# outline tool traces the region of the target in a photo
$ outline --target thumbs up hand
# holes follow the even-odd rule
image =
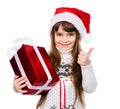
[[[81,66],[85,66],[90,64],[91,60],[90,61],[90,56],[94,48],[91,48],[87,51],[89,52],[80,51],[79,55],[78,56],[78,62],[77,60],[78,64],[80,64]]]

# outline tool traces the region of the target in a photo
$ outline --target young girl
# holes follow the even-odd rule
[[[59,7],[61,8],[57,8],[55,14],[52,19],[50,23],[50,29],[49,27],[50,32],[51,42],[51,48],[49,54],[51,60],[55,68],[60,79],[60,80],[48,93],[41,96],[40,99],[37,104],[36,109],[85,109],[84,92],[92,93],[90,92],[92,92],[96,89],[97,83],[94,73],[94,72],[90,58],[91,53],[93,49],[94,48],[90,48],[87,53],[83,51],[80,45],[80,42],[83,36],[84,30],[85,29],[87,34],[88,33],[90,32],[89,28],[90,20],[90,15],[87,13],[82,11],[75,8],[63,7]],[[17,74],[14,78],[14,86],[16,91],[22,93],[24,93],[28,90],[22,90],[22,88],[26,86],[26,81],[25,77],[18,78]]]

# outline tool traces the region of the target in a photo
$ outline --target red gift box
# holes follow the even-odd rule
[[[28,90],[28,92],[23,94],[39,95],[43,94],[49,91],[59,80],[59,78],[54,67],[53,66],[49,57],[44,47],[38,47],[30,45],[24,44],[21,47],[14,55],[10,60],[10,62],[14,71],[15,74],[21,76],[26,76],[28,79],[28,85],[24,88],[22,89]]]

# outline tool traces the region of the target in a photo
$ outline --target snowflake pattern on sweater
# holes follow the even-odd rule
[[[72,70],[71,65],[67,64],[65,65],[60,65],[57,69],[57,74],[58,74],[60,78],[65,77],[71,76],[71,72]]]

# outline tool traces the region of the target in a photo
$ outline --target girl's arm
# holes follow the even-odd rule
[[[92,92],[96,89],[97,85],[97,82],[94,72],[94,70],[91,62],[90,64],[85,66],[81,66],[82,68],[82,75],[83,79],[82,84],[84,91],[88,92],[86,93],[91,93]]]
[[[78,62],[81,66],[82,70],[82,75],[83,79],[82,84],[84,90],[89,93],[93,92],[96,88],[97,84],[96,78],[94,72],[91,60],[90,59],[91,52],[92,52],[94,48],[90,48],[88,51],[88,52],[81,51],[78,56]]]

